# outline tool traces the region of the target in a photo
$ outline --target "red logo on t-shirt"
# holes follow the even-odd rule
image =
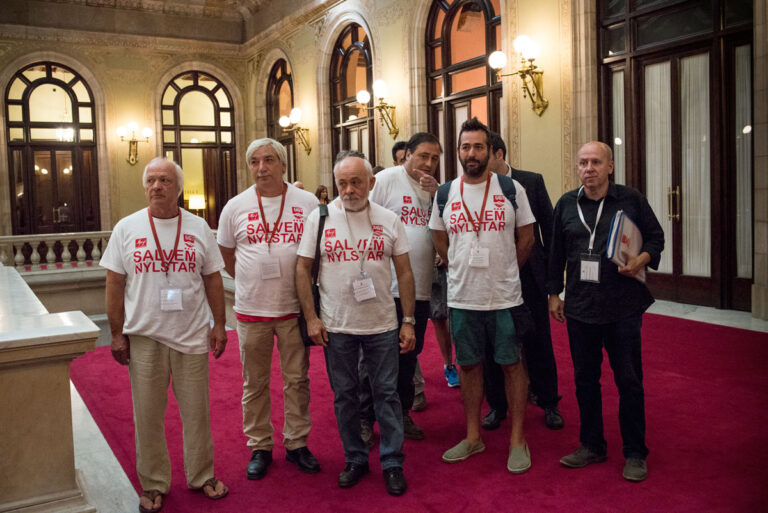
[[[459,202],[453,202],[451,205],[452,211],[457,211],[461,209],[461,203]]]
[[[142,248],[147,246],[147,239],[145,238],[140,238],[135,240],[135,247],[138,248]]]
[[[260,215],[256,212],[250,212],[252,213],[248,213],[248,220],[250,221],[254,221],[258,220],[259,216]]]
[[[195,241],[195,239],[194,235],[186,234],[184,234],[184,241],[185,243],[190,245],[194,245]]]
[[[383,232],[383,226],[381,225],[376,224],[372,224],[372,230],[374,235],[378,236],[382,236]]]
[[[504,203],[504,196],[502,195],[494,195],[493,198],[494,203],[496,207],[503,207]]]
[[[406,204],[412,204],[412,198],[409,196],[403,196],[403,203]]]
[[[296,215],[301,216],[303,213],[303,209],[300,207],[296,207],[296,206],[291,208],[294,215]]]
[[[335,228],[327,228],[329,229],[325,229],[325,237],[327,238],[336,237],[336,233]]]

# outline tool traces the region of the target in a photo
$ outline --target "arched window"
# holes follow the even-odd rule
[[[98,178],[95,135],[96,131],[93,98],[89,85],[72,69],[54,62],[38,62],[18,71],[11,79],[6,89],[5,97],[13,234],[95,231],[100,229]]]
[[[375,166],[375,137],[373,113],[355,99],[357,92],[363,89],[371,91],[372,83],[372,56],[368,36],[360,25],[354,23],[346,27],[337,40],[331,61],[330,79],[332,107],[333,140],[332,144],[333,158],[341,150],[357,150],[366,155],[371,164]]]
[[[293,86],[290,66],[285,59],[278,59],[271,69],[268,81],[266,102],[267,108],[267,128],[268,136],[278,141],[284,145],[287,151],[288,160],[287,171],[287,181],[292,182],[297,180],[294,137],[289,133],[284,133],[278,122],[280,117],[289,115],[293,105]]]
[[[234,112],[231,96],[221,82],[211,75],[197,71],[187,71],[178,75],[170,81],[162,96],[162,117],[163,147],[166,157],[179,163],[184,168],[185,180],[182,198],[184,208],[204,217],[212,228],[216,228],[221,210],[228,199],[236,195]]]
[[[429,130],[439,137],[444,148],[455,148],[461,124],[467,119],[475,116],[497,132],[500,128],[500,99],[502,95],[502,84],[496,80],[495,74],[487,64],[487,56],[494,51],[501,48],[500,0],[434,0],[428,18],[426,36],[429,112]],[[455,178],[458,172],[455,151],[445,151],[441,168],[442,180]]]

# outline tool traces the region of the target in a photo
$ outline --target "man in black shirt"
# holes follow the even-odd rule
[[[614,171],[611,148],[602,142],[589,142],[578,151],[578,172],[583,186],[565,194],[557,203],[554,214],[552,242],[549,255],[547,288],[550,314],[559,323],[566,319],[580,414],[580,448],[560,460],[565,467],[574,468],[605,461],[607,450],[603,430],[600,378],[603,346],[605,347],[620,396],[619,419],[626,461],[622,475],[629,481],[642,481],[647,477],[644,402],[641,356],[641,322],[643,313],[654,300],[644,283],[635,278],[648,266],[657,270],[664,244],[664,233],[645,197],[634,189],[612,183],[609,178]],[[643,244],[639,255],[628,259],[626,265],[619,267],[606,258],[606,247],[612,218],[621,209],[641,230]],[[563,270],[567,270],[565,303],[558,297],[563,288]]]

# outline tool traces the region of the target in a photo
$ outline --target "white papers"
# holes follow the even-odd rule
[[[642,248],[643,241],[641,232],[635,223],[621,210],[617,211],[612,220],[606,250],[606,257],[620,267],[625,265],[629,259],[639,254]],[[646,281],[646,269],[643,269],[636,274],[635,278],[644,284]]]

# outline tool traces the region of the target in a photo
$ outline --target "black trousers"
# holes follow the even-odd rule
[[[557,370],[552,345],[547,296],[536,284],[532,275],[528,274],[528,268],[524,267],[521,277],[522,291],[524,303],[530,311],[533,319],[534,330],[523,336],[522,342],[524,359],[527,367],[530,381],[530,391],[538,397],[538,405],[543,408],[555,408],[561,398],[558,394]],[[492,347],[490,352],[486,349],[486,357],[483,363],[484,383],[486,399],[490,407],[505,415],[507,411],[503,369],[493,360]]]

